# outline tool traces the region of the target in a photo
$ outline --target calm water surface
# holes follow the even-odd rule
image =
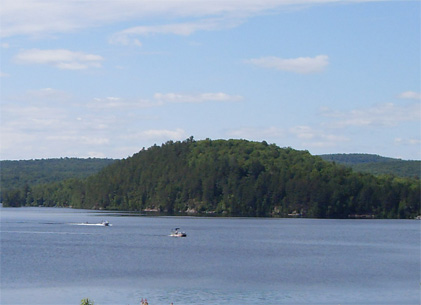
[[[132,216],[128,214],[80,210],[45,208],[1,208],[1,304],[79,304],[81,299],[88,297],[98,305],[109,304],[138,305],[141,298],[147,298],[150,305],[171,304],[177,305],[202,304],[240,305],[260,304],[420,304],[420,222],[413,220],[323,220],[301,219],[224,218],[158,217]],[[169,238],[170,229],[179,226],[187,232],[188,238]],[[96,223],[107,219],[112,227],[75,225],[82,222]]]

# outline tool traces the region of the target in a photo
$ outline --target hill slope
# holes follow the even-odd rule
[[[420,203],[419,193],[420,189],[419,180],[387,177],[379,178],[367,174],[353,173],[351,169],[327,162],[304,151],[297,151],[290,148],[283,149],[265,142],[260,143],[241,140],[207,140],[195,142],[192,138],[182,142],[168,142],[161,146],[154,146],[138,153],[127,159],[117,161],[85,180],[71,180],[48,185],[31,187],[4,194],[4,205],[20,205],[25,204],[51,206],[72,206],[78,208],[87,208],[133,210],[139,211],[150,209],[171,213],[192,211],[237,216],[286,216],[295,212],[310,217],[346,218],[350,215],[359,214],[369,215],[374,214],[378,217],[398,218],[409,218],[418,214]]]
[[[7,161],[0,161],[0,166],[1,170],[0,174],[1,188],[3,189],[20,188],[26,185],[34,186],[34,185],[61,181],[71,178],[84,178],[100,171],[101,169],[115,161],[111,159],[105,159],[91,158],[87,159],[73,158],[62,158],[60,159],[41,159],[33,160]]]
[[[370,154],[329,154],[327,155],[320,155],[321,158],[325,160],[352,167],[355,171],[369,173],[376,175],[381,175],[385,174],[389,175],[393,175],[401,177],[420,177],[421,171],[421,161],[404,160],[384,157]]]

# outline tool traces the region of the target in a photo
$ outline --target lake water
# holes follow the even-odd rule
[[[98,305],[108,304],[139,305],[141,298],[147,298],[150,305],[223,304],[227,305],[272,304],[420,304],[420,222],[415,220],[326,220],[304,219],[222,218],[135,216],[131,214],[52,208],[1,208],[1,304],[80,304],[81,299],[89,297]],[[185,238],[169,237],[170,229],[180,227],[189,235]],[[111,223],[111,227],[76,225],[83,222],[96,223],[106,219]]]

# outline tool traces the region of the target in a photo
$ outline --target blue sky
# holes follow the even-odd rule
[[[125,158],[145,148],[171,140],[183,140],[191,136],[197,139],[244,139],[274,143],[278,146],[306,150],[313,154],[338,153],[370,153],[406,159],[421,159],[420,1],[250,0],[209,1],[205,0],[110,0],[106,1],[92,0],[1,0],[0,12],[1,28],[1,142],[0,159],[7,160],[70,157],[94,157]]]

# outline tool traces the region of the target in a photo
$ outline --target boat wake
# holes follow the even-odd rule
[[[73,223],[72,225],[89,226],[111,226],[113,225],[108,222],[108,221],[104,221],[100,223],[87,223],[89,222],[81,223]]]

